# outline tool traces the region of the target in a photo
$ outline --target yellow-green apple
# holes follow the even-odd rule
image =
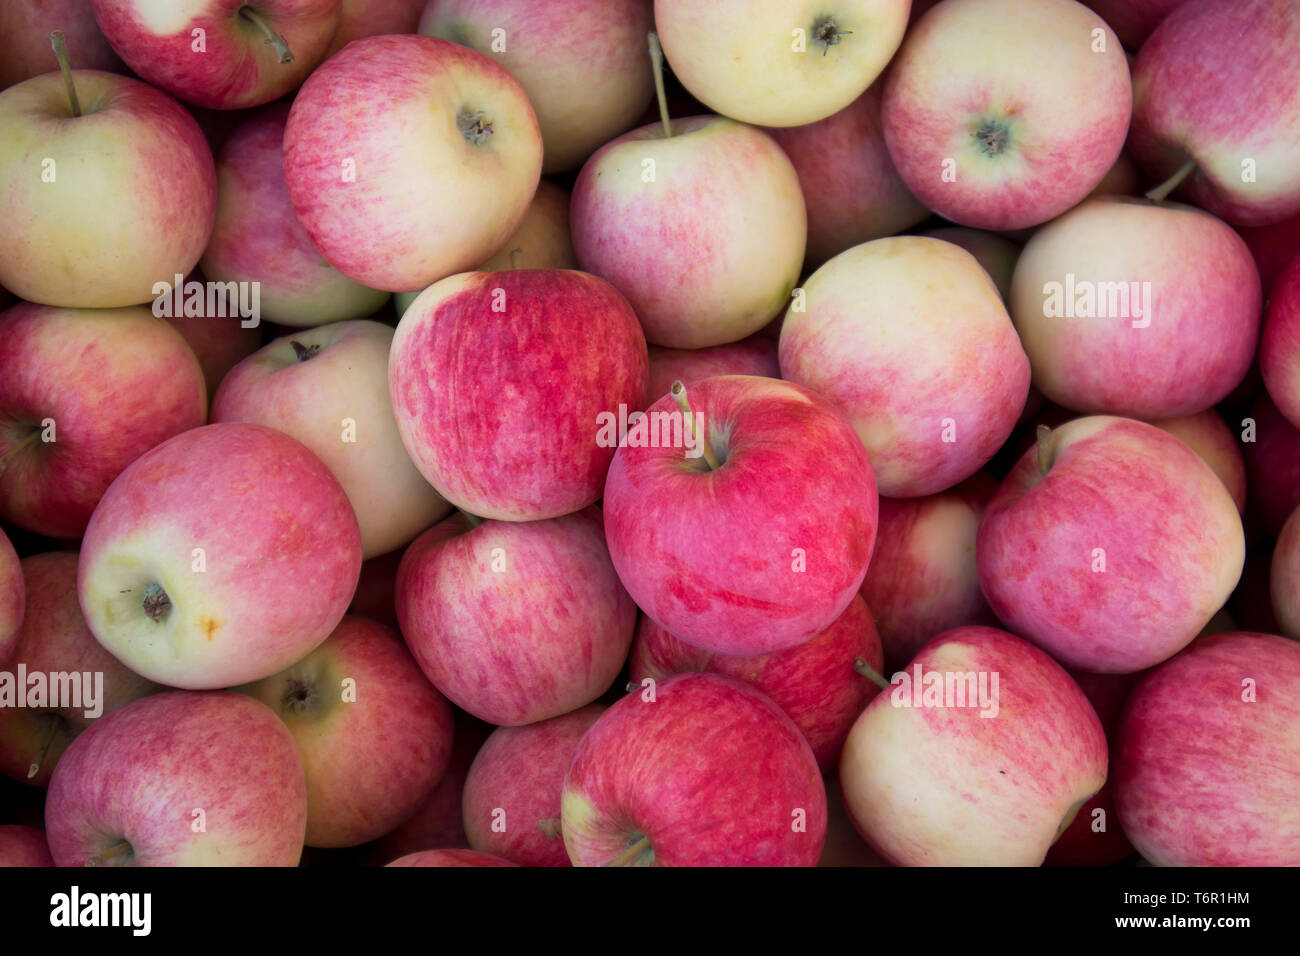
[[[1053,402],[1078,412],[1113,414],[1146,419],[1180,417],[1204,410],[1227,396],[1248,373],[1259,335],[1261,298],[1259,277],[1247,246],[1229,226],[1207,213],[1182,205],[1105,197],[1087,201],[1033,234],[1017,261],[1010,302],[1011,314],[1032,366],[1034,385]]]
[[[592,508],[558,518],[530,522],[474,521],[458,512],[417,538],[404,555],[397,577],[397,613],[403,636],[427,678],[455,704],[483,720],[502,726],[522,725],[564,714],[594,701],[608,689],[620,671],[633,638],[636,609],[614,574],[606,547],[600,510]]]
[[[362,558],[357,520],[342,488],[323,463],[295,439],[266,427],[224,422],[187,431],[150,450],[121,473],[100,502],[86,530],[80,557],[77,594],[88,625],[99,641],[131,670],[160,683],[191,689],[214,689],[255,681],[286,668],[321,644],[341,620],[357,583]]]
[[[972,255],[993,280],[1003,300],[1009,301],[1014,270],[1022,247],[1006,237],[993,233],[962,227],[949,226],[928,230],[921,235],[952,243],[964,249]]]
[[[388,34],[411,34],[417,31],[419,18],[427,0],[342,0],[339,26],[332,40],[326,57],[331,56],[352,41],[370,36]]]
[[[519,865],[489,854],[467,849],[442,849],[420,851],[394,860],[386,866],[405,867],[494,867]]]
[[[1248,496],[1247,501],[1247,516],[1252,527],[1268,536],[1277,536],[1293,511],[1300,505],[1300,431],[1280,413],[1265,392],[1259,396],[1241,420],[1242,452],[1246,467]]]
[[[1244,514],[1247,492],[1246,469],[1241,450],[1232,431],[1217,411],[1212,408],[1192,415],[1177,418],[1151,421],[1153,425],[1175,436],[1200,456],[1210,467],[1228,490],[1239,513]]]
[[[72,58],[81,68],[123,73],[125,66],[103,37],[94,19],[90,0],[6,0],[0,7],[0,90],[35,76],[58,69],[51,47],[50,36],[53,31],[63,31]]]
[[[477,516],[506,520],[537,520],[569,514],[596,502],[620,436],[602,426],[608,417],[620,421],[641,407],[648,376],[647,346],[632,308],[613,286],[597,277],[573,270],[529,270],[473,272],[450,277],[427,288],[403,315],[393,339],[388,369],[392,406],[406,451],[425,479],[447,500]]]
[[[1237,225],[1272,224],[1300,212],[1300,6],[1289,0],[1194,0],[1181,5],[1163,20],[1141,47],[1133,72],[1133,115],[1129,149],[1149,173],[1159,179],[1182,176],[1182,188],[1192,203]]]
[[[221,282],[258,282],[261,316],[279,325],[311,327],[334,321],[371,315],[383,306],[391,294],[361,285],[338,272],[321,257],[297,219],[283,178],[282,143],[290,104],[278,103],[259,111],[234,130],[216,156],[218,194],[215,227],[199,265],[210,280]]]
[[[989,627],[962,627],[937,635],[864,711],[851,730],[840,761],[839,778],[848,813],[867,842],[894,864],[914,866],[1037,866],[1082,804],[1102,787],[1107,775],[1107,748],[1103,729],[1087,698],[1066,672],[1044,652],[1010,633]]]
[[[427,681],[396,634],[380,624],[347,615],[324,643],[286,670],[239,689],[270,707],[291,731],[301,756],[306,779],[308,812],[305,844],[314,847],[354,846],[383,836],[416,811],[438,782],[450,759],[453,729],[450,705]]]
[[[76,553],[52,552],[27,556],[21,564],[27,598],[27,614],[15,648],[6,669],[12,675],[25,673],[28,678],[26,689],[13,688],[25,701],[10,700],[0,707],[0,773],[38,788],[47,786],[55,766],[72,740],[93,722],[132,701],[161,689],[128,669],[98,643],[86,625],[76,599],[78,557]],[[43,688],[39,701],[32,698],[38,687]],[[39,684],[31,682],[39,674]]]
[[[966,481],[945,492],[914,499],[881,498],[875,550],[861,592],[871,610],[883,646],[885,661],[890,673],[906,665],[927,642],[939,633],[960,626],[997,624],[980,590],[975,560],[976,533],[984,511],[998,484],[987,473],[979,472]]]
[[[451,508],[423,478],[406,453],[393,413],[388,384],[388,359],[394,329],[376,321],[350,320],[301,331],[273,341],[229,371],[214,398],[210,419],[213,423],[243,421],[276,429],[301,441],[327,466],[347,494],[360,526],[363,558],[379,556],[400,547],[449,513]]]
[[[1274,547],[1270,571],[1270,585],[1271,605],[1281,633],[1300,641],[1300,517],[1298,508],[1284,524]]]
[[[4,665],[14,651],[23,622],[25,605],[25,591],[22,569],[19,558],[8,536],[0,527],[0,666]]]
[[[961,225],[994,230],[1020,229],[1046,222],[1076,205],[1100,182],[1119,156],[1128,130],[1132,100],[1129,70],[1120,42],[1101,18],[1074,0],[946,0],[928,11],[909,32],[887,75],[882,110],[885,138],[896,168],[911,192],[931,209]]]
[[[606,481],[603,504],[606,535],[614,568],[636,604],[661,627],[696,647],[724,654],[757,655],[794,647],[822,632],[844,612],[862,583],[872,551],[877,527],[877,492],[870,461],[848,422],[823,397],[796,384],[755,376],[717,376],[655,402],[646,414],[659,424],[659,443],[624,441],[615,455]],[[672,422],[691,439],[688,448],[664,436]],[[685,414],[672,409],[676,398],[686,407]]]
[[[169,3],[156,0],[93,0],[94,15],[102,32],[117,53],[142,79],[188,102],[207,108],[235,110],[262,105],[294,91],[323,58],[340,23],[340,0],[189,0]]]
[[[1226,601],[1240,577],[1246,552],[1242,524],[1231,495],[1206,462],[1182,442],[1153,425],[1108,415],[1076,419],[1055,430],[1040,428],[1038,445],[1025,453],[988,504],[976,538],[976,562],[982,590],[997,618],[1068,666],[1100,673],[1129,673],[1160,663],[1187,645]]]
[[[50,853],[44,832],[41,828],[13,824],[15,825],[0,825],[0,868],[17,867],[51,867],[55,865]]]
[[[581,738],[605,709],[594,703],[564,715],[520,727],[501,727],[494,731],[476,755],[464,785],[463,819],[470,846],[525,866],[571,866],[561,832],[561,797],[564,779]]]
[[[1204,637],[1144,678],[1127,702],[1120,730],[1116,767],[1116,802],[1124,831],[1144,858],[1159,866],[1300,866],[1300,753],[1300,645],[1277,635],[1239,632]]]
[[[567,853],[575,866],[814,866],[823,848],[827,818],[825,788],[810,746],[794,723],[776,704],[752,686],[719,674],[680,674],[649,685],[620,699],[605,711],[580,741],[563,785],[562,830]]]
[[[886,148],[881,127],[881,89],[879,83],[871,87],[848,106],[826,118],[809,125],[768,129],[792,162],[798,176],[807,211],[807,259],[812,267],[853,246],[910,229],[930,216],[929,212],[907,189],[895,169]]]
[[[419,20],[419,33],[465,45],[493,58],[521,83],[536,113],[544,146],[544,173],[564,172],[578,167],[595,149],[632,127],[654,95],[654,84],[646,57],[646,39],[652,20],[650,0],[503,0],[429,0]]]
[[[610,281],[630,300],[651,344],[692,349],[736,341],[762,328],[785,307],[798,280],[805,252],[806,213],[798,175],[784,151],[764,131],[714,115],[672,120],[669,136],[661,123],[640,127],[604,145],[586,162],[575,184],[570,208],[573,245],[581,267]]]
[[[776,343],[772,338],[756,334],[737,342],[697,349],[671,349],[654,346],[649,346],[649,381],[644,406],[648,407],[670,392],[673,383],[681,380],[686,387],[716,375],[749,375],[779,378],[780,374]]]
[[[71,105],[65,79],[55,72],[38,76],[0,92],[0,193],[6,197],[5,228],[0,231],[0,283],[24,300],[48,305],[85,308],[113,308],[148,302],[157,294],[155,284],[191,270],[200,257],[212,229],[217,189],[212,155],[195,120],[174,99],[138,80],[93,70],[73,70],[70,81],[76,90],[77,107]]]
[[[692,0],[655,0],[655,24],[674,74],[691,94],[714,111],[742,122],[779,127],[801,126],[817,122],[847,107],[880,75],[903,40],[911,0],[839,0],[830,4],[808,0],[718,0],[702,3]]]
[[[1103,17],[1126,47],[1133,50],[1138,50],[1150,34],[1169,13],[1188,0],[1084,0],[1086,5]]]
[[[230,310],[217,307],[209,310],[206,300],[201,309],[192,310],[192,314],[172,314],[163,316],[181,335],[194,353],[203,374],[209,403],[226,373],[243,359],[258,349],[263,341],[260,325],[251,323],[240,314],[220,314]],[[183,279],[185,288],[195,281],[206,288],[206,278],[196,269]]]
[[[943,240],[911,236],[879,239],[847,250],[823,265],[803,285],[802,294],[788,310],[780,335],[781,376],[821,393],[849,418],[868,452],[882,496],[921,497],[955,486],[985,465],[1010,434],[1025,403],[1030,381],[1030,366],[994,282],[969,252]]]
[[[142,454],[172,436],[203,424],[207,413],[206,389],[199,363],[179,332],[141,306],[109,310],[67,309],[20,303],[0,314],[0,517],[43,535],[58,538],[80,537],[99,499],[121,471]]]
[[[1268,309],[1261,337],[1259,359],[1262,376],[1269,395],[1277,408],[1292,424],[1300,428],[1300,254],[1282,272],[1273,285],[1269,296]]]
[[[543,152],[536,118],[520,83],[488,57],[460,45],[423,35],[383,35],[356,40],[315,70],[295,98],[285,127],[283,173],[294,208],[312,243],[334,268],[363,285],[399,292],[420,290],[440,279],[473,267],[495,254],[522,222],[539,180]]]
[[[646,617],[641,619],[628,663],[631,682],[640,686],[647,678],[659,681],[675,673],[700,672],[721,674],[753,685],[779,706],[794,722],[808,742],[822,770],[833,768],[852,724],[879,687],[854,667],[861,658],[877,673],[883,668],[882,644],[867,604],[856,595],[841,615],[828,628],[800,645],[768,654],[745,656],[720,654],[697,648],[679,639]]]
[[[226,691],[204,692],[171,691],[138,700],[93,725],[68,748],[51,782],[45,809],[46,832],[52,856],[58,866],[297,866],[301,855],[307,817],[307,796],[303,767],[292,735],[268,707],[246,696]]]
[[[1266,294],[1283,270],[1295,257],[1300,256],[1300,213],[1274,224],[1256,227],[1238,227],[1238,231],[1249,247],[1258,267]]]

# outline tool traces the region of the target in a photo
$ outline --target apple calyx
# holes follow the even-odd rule
[[[875,683],[883,690],[888,690],[890,686],[889,682],[877,671],[873,668],[865,658],[857,657],[853,663],[853,668],[855,672],[870,679]]]
[[[482,111],[472,111],[465,109],[458,114],[457,121],[458,129],[466,141],[476,146],[482,146],[490,140],[494,132],[493,122],[484,118],[486,114]]]
[[[50,39],[59,67],[64,79],[73,116],[78,117],[82,116],[67,49],[65,36],[61,30],[55,30],[50,35]]]
[[[553,841],[559,838],[561,834],[561,819],[557,817],[541,819],[537,821],[538,829],[548,841]]]
[[[1196,168],[1196,161],[1189,158],[1172,176],[1145,194],[1146,198],[1156,203],[1164,201]]]
[[[695,425],[695,419],[692,414],[687,395],[686,387],[682,381],[678,380],[671,385],[670,393],[682,413],[685,427],[689,428],[693,439],[701,449],[704,458],[710,470],[717,470],[721,465],[703,434],[703,421],[698,434]]]
[[[296,358],[300,362],[305,362],[315,357],[320,353],[321,347],[318,343],[310,346],[305,346],[293,339],[290,344],[294,350]]]
[[[288,64],[294,62],[294,56],[283,36],[273,30],[259,12],[249,5],[244,5],[238,11],[238,15],[256,26],[266,37],[265,42],[275,48],[280,64]]]
[[[158,622],[166,616],[171,606],[170,598],[164,589],[158,583],[151,583],[145,588],[142,603],[142,607],[146,615],[151,621]]]
[[[102,866],[109,860],[123,854],[131,855],[132,849],[131,845],[127,840],[123,840],[111,846],[106,850],[98,854],[93,855],[87,858],[84,865],[88,867],[97,867]]]
[[[316,694],[312,685],[302,680],[292,678],[288,678],[289,689],[286,694],[283,701],[284,707],[295,714],[301,714],[312,708],[316,700]]]
[[[986,117],[979,122],[972,134],[978,145],[979,151],[983,154],[989,156],[998,156],[1004,152],[1010,139],[1010,127],[1001,120],[990,117]]]
[[[1047,425],[1040,424],[1037,429],[1036,438],[1036,450],[1037,466],[1042,477],[1047,475],[1053,463],[1053,454],[1051,445],[1052,431]]]
[[[853,31],[843,31],[839,29],[832,18],[826,17],[818,21],[814,26],[813,33],[814,43],[822,47],[822,55],[826,56],[831,46],[838,45],[845,36],[852,35]]]
[[[46,760],[56,735],[62,724],[62,719],[60,715],[50,711],[47,715],[50,719],[49,727],[41,745],[28,769],[27,776],[28,781],[35,778],[38,774],[42,765]]]
[[[624,850],[602,865],[606,867],[647,866],[652,865],[654,856],[648,837],[639,834],[639,839],[630,842]]]
[[[672,138],[671,123],[667,104],[663,73],[663,53],[661,44],[656,32],[651,31],[648,35],[648,43],[659,111],[664,130],[664,138]]]

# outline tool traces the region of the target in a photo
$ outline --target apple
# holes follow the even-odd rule
[[[928,218],[929,212],[906,188],[895,169],[886,148],[881,127],[881,88],[877,83],[840,111],[812,124],[767,130],[790,157],[799,178],[808,216],[807,259],[815,266],[852,246],[907,230]]]
[[[561,795],[566,774],[580,740],[605,708],[594,704],[554,718],[520,727],[501,727],[494,731],[476,755],[464,785],[463,820],[471,847],[525,866],[571,866],[561,834]]]
[[[1300,521],[1298,508],[1285,523],[1275,544],[1270,571],[1270,585],[1271,605],[1281,633],[1300,641]]]
[[[310,240],[332,267],[363,285],[399,292],[420,290],[441,278],[470,269],[495,254],[522,222],[539,180],[543,150],[535,116],[521,85],[490,58],[457,44],[426,36],[390,35],[357,39],[314,72],[296,96],[285,128],[283,171],[292,204]]]
[[[35,827],[19,825],[0,825],[0,868],[15,867],[53,867],[54,863],[49,851],[43,830]]]
[[[0,527],[0,666],[4,665],[15,650],[24,619],[25,601],[25,590],[20,560],[10,540]]]
[[[416,852],[392,861],[387,866],[405,867],[420,866],[445,867],[497,867],[518,865],[489,854],[466,849],[443,849]]]
[[[212,230],[217,195],[212,155],[195,120],[174,99],[138,80],[88,69],[68,72],[78,99],[72,107],[64,77],[48,72],[0,92],[0,195],[6,196],[5,227],[0,233],[0,283],[28,302],[72,308],[113,308],[149,302],[157,293],[155,283],[190,271],[198,260]]]
[[[0,6],[0,90],[35,76],[58,69],[50,44],[50,34],[56,30],[64,31],[72,56],[81,68],[124,73],[122,61],[105,40],[94,19],[90,0],[8,0]]]
[[[908,235],[881,239],[854,247],[828,261],[803,284],[804,301],[792,304],[780,333],[781,376],[821,393],[849,418],[867,450],[882,496],[919,497],[947,489],[971,476],[986,463],[1009,436],[1027,399],[1031,368],[995,284],[971,254],[949,242]]]
[[[1103,17],[1126,47],[1135,50],[1139,49],[1151,33],[1168,14],[1188,0],[1085,0],[1086,5]]]
[[[1260,395],[1239,422],[1243,457],[1246,465],[1248,494],[1247,516],[1262,534],[1275,537],[1300,503],[1300,431],[1280,413],[1265,392]]]
[[[520,82],[535,110],[543,141],[545,173],[560,173],[576,168],[597,148],[632,127],[653,96],[654,83],[646,62],[646,38],[653,22],[649,0],[549,0],[540,4],[530,0],[429,0],[419,21],[419,32],[465,45],[493,58]]]
[[[400,548],[363,561],[359,575],[357,587],[348,608],[347,614],[358,616],[383,624],[396,632],[399,628],[395,610],[395,580],[403,552]]]
[[[234,110],[260,106],[294,91],[323,58],[340,23],[340,0],[259,0],[253,5],[240,0],[190,0],[180,3],[151,0],[92,0],[95,18],[112,47],[140,78],[186,101],[207,108]]]
[[[647,408],[660,398],[669,393],[674,382],[679,380],[688,386],[717,375],[749,375],[780,378],[780,373],[776,341],[759,333],[737,342],[698,349],[669,349],[649,345],[649,383],[644,404]]]
[[[504,272],[472,272],[450,277],[426,289],[404,314],[393,339],[388,368],[392,406],[405,450],[426,480],[447,500],[477,516],[514,521],[544,519],[569,514],[595,503],[621,435],[602,425],[609,418],[620,421],[640,407],[647,383],[648,363],[645,341],[629,303],[610,284],[594,276],[568,270],[519,270]]]
[[[376,35],[393,34],[411,34],[417,31],[421,13],[427,0],[342,0],[339,25],[326,54],[326,59],[354,40]]]
[[[818,867],[882,867],[891,865],[865,842],[854,826],[846,810],[841,789],[836,776],[832,775],[825,778],[828,812],[828,821],[825,845],[817,864]]]
[[[295,439],[271,429],[242,423],[223,423],[193,429],[158,445],[124,470],[101,500],[84,534],[77,588],[82,611],[95,638],[132,670],[156,682],[189,689],[214,689],[260,680],[295,663],[325,640],[341,620],[358,580],[362,552],[357,522],[344,492],[324,464]]]
[[[561,804],[563,838],[574,866],[814,866],[823,848],[827,819],[825,789],[811,748],[791,719],[760,691],[742,682],[716,674],[683,674],[668,678],[616,702],[599,717],[579,743],[564,782]]]
[[[120,472],[143,453],[172,436],[203,424],[207,413],[206,389],[199,363],[179,332],[141,306],[107,310],[67,309],[20,303],[0,314],[0,517],[45,536],[70,539],[80,536],[100,498]]]
[[[208,310],[205,303],[204,308],[191,315],[180,314],[164,315],[164,319],[180,333],[197,358],[204,378],[209,406],[218,386],[226,373],[243,359],[258,349],[263,341],[260,327],[239,315],[220,315],[221,309]],[[206,287],[206,278],[197,269],[184,279],[185,286],[194,281]]]
[[[1101,673],[1129,673],[1162,662],[1190,642],[1228,598],[1241,575],[1246,550],[1241,521],[1229,492],[1207,464],[1181,441],[1152,425],[1108,415],[1076,419],[1055,430],[1041,428],[1038,446],[1026,452],[988,503],[976,539],[976,562],[981,587],[995,615],[1017,633],[1040,645],[1066,666]]]
[[[278,324],[304,328],[372,314],[385,304],[391,294],[364,286],[344,276],[324,261],[297,219],[283,176],[282,145],[290,104],[278,103],[259,111],[235,129],[216,156],[218,198],[214,230],[199,265],[214,282],[258,282],[261,316]]]
[[[383,836],[416,811],[440,779],[450,759],[453,729],[449,703],[428,683],[396,634],[374,621],[345,616],[330,637],[320,646],[286,670],[239,689],[271,708],[290,730],[302,758],[307,788],[306,845],[316,847],[355,846]]]
[[[1081,805],[1102,787],[1107,775],[1107,746],[1102,726],[1083,692],[1055,661],[1027,642],[995,627],[962,627],[937,635],[863,712],[851,730],[840,762],[839,777],[848,814],[869,844],[894,864],[914,866],[1037,866]]]
[[[76,599],[77,553],[53,552],[24,557],[21,567],[27,599],[26,616],[6,670],[17,683],[21,667],[28,677],[26,690],[13,689],[23,697],[0,707],[0,773],[35,787],[46,787],[63,752],[75,737],[95,721],[130,702],[161,689],[128,669],[97,642],[85,623]],[[43,701],[35,702],[31,696],[36,690],[30,678],[42,674]],[[52,675],[70,675],[67,682]]]
[[[690,0],[655,0],[655,24],[673,72],[690,93],[714,111],[742,122],[779,127],[801,126],[817,122],[849,106],[880,75],[901,43],[908,20],[910,0],[836,0],[830,3],[803,0],[722,0],[704,4]]]
[[[933,8],[910,30],[886,77],[882,111],[885,140],[902,180],[922,204],[960,225],[993,230],[1018,230],[1046,222],[1076,205],[1100,183],[1119,155],[1128,129],[1132,99],[1128,67],[1120,42],[1101,18],[1074,0],[946,0]]]
[[[862,660],[877,674],[883,667],[881,642],[868,607],[859,595],[854,597],[841,615],[828,628],[797,647],[762,655],[742,656],[719,654],[688,645],[646,617],[641,618],[628,665],[632,684],[641,685],[648,679],[659,681],[675,673],[700,672],[721,674],[752,685],[778,705],[794,722],[808,742],[823,772],[835,765],[850,727],[879,687],[854,667]]]
[[[1181,180],[1185,194],[1204,210],[1238,225],[1270,225],[1300,212],[1300,6],[1275,0],[1196,0],[1181,4],[1160,23],[1141,48],[1133,72],[1133,119],[1129,148],[1142,165],[1158,179]]]
[[[1292,425],[1300,426],[1300,255],[1296,256],[1278,277],[1272,288],[1260,343],[1260,369],[1269,395],[1278,409]]]
[[[1240,632],[1204,637],[1147,676],[1132,693],[1123,715],[1116,758],[1116,802],[1125,833],[1143,857],[1158,866],[1300,866],[1300,804],[1294,799],[1300,784],[1300,694],[1300,645],[1275,635]]]
[[[1261,300],[1259,277],[1245,243],[1227,224],[1193,207],[1141,200],[1099,199],[1087,201],[1033,234],[1017,262],[1010,302],[1011,313],[1032,366],[1035,386],[1054,402],[1072,410],[1149,419],[1179,417],[1202,411],[1226,397],[1247,374],[1258,342]]]
[[[1179,418],[1151,421],[1153,425],[1177,437],[1205,461],[1228,490],[1239,513],[1244,514],[1247,496],[1246,470],[1241,450],[1232,431],[1215,409],[1209,409],[1195,414]]]
[[[525,522],[478,521],[458,512],[420,536],[406,551],[396,577],[397,613],[403,636],[428,680],[454,703],[482,720],[505,726],[528,724],[564,714],[594,701],[608,689],[620,671],[633,638],[636,609],[618,581],[609,558],[599,509],[591,508],[559,518]]]
[[[265,705],[239,694],[224,691],[197,693],[172,691],[138,700],[90,727],[67,749],[52,779],[45,808],[46,832],[52,857],[58,866],[296,866],[301,855],[307,817],[307,795],[302,764],[290,732]]]
[[[1258,267],[1266,294],[1280,273],[1291,260],[1300,255],[1300,213],[1274,224],[1256,227],[1238,227],[1238,231],[1250,249]]]
[[[872,465],[848,422],[817,394],[799,385],[755,376],[716,376],[658,401],[647,412],[661,423],[659,447],[627,439],[616,452],[606,480],[603,507],[610,555],[620,579],[638,606],[661,627],[698,648],[725,654],[758,655],[797,646],[829,627],[851,602],[865,575],[877,529],[877,495]],[[681,435],[692,439],[686,449],[662,438],[670,422],[684,420]],[[668,411],[678,399],[685,414]]]
[[[945,241],[958,246],[970,253],[990,276],[1004,302],[1009,301],[1015,267],[1021,251],[1021,246],[1006,237],[993,233],[962,227],[948,226],[928,230],[920,235]]]

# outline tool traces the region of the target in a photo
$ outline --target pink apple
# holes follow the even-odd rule
[[[1300,508],[1296,510],[1283,526],[1274,548],[1270,574],[1271,605],[1282,634],[1300,641],[1300,517]]]
[[[386,865],[398,867],[418,867],[422,866],[443,867],[497,867],[518,865],[489,854],[465,849],[444,849],[442,850],[428,850],[410,854],[395,860]]]
[[[1274,284],[1269,299],[1269,305],[1260,344],[1260,367],[1267,390],[1275,405],[1292,424],[1300,428],[1300,254],[1283,271]]]
[[[8,661],[14,650],[23,624],[25,604],[25,590],[21,565],[17,554],[7,535],[0,527],[0,667]]]
[[[561,805],[563,836],[569,856],[575,866],[814,866],[823,848],[827,817],[825,790],[813,753],[797,726],[770,699],[749,685],[717,674],[682,674],[625,696],[605,711],[580,742],[564,782]]]
[[[457,705],[481,719],[499,725],[523,725],[563,714],[596,700],[617,678],[633,638],[636,609],[619,583],[609,559],[599,510],[592,508],[564,517],[531,522],[472,521],[460,512],[430,529],[406,550],[397,578],[397,613],[403,635],[428,679]]]
[[[644,404],[647,408],[670,391],[674,381],[681,381],[688,386],[717,375],[750,375],[780,378],[776,340],[756,334],[738,342],[692,350],[649,347],[649,383]]]
[[[258,680],[292,665],[324,641],[342,618],[356,585],[361,562],[360,534],[346,495],[323,463],[292,437],[260,426],[229,422],[194,429],[160,444],[122,472],[98,505],[84,536],[78,579],[79,598],[86,621],[98,640],[132,670],[160,683],[192,689],[220,688]]]
[[[1239,513],[1244,514],[1247,491],[1245,463],[1236,437],[1220,415],[1212,408],[1196,414],[1179,418],[1151,421],[1153,425],[1175,436],[1200,456],[1210,467],[1228,490]]]
[[[921,234],[926,237],[943,240],[958,246],[970,253],[990,276],[1004,302],[1009,300],[1014,270],[1022,248],[1017,243],[1001,235],[963,227],[948,227],[933,228]]]
[[[803,284],[804,302],[793,303],[780,333],[781,376],[823,394],[850,419],[867,451],[883,496],[918,497],[949,489],[984,466],[1011,433],[1026,401],[1031,368],[994,282],[971,254],[953,244],[934,239],[911,236],[880,239],[853,248],[828,261]]]
[[[1256,262],[1266,294],[1278,276],[1290,261],[1300,255],[1300,213],[1274,224],[1256,227],[1238,227],[1238,231],[1251,250]]]
[[[1274,635],[1241,632],[1206,636],[1146,677],[1132,693],[1124,713],[1116,759],[1117,806],[1124,831],[1145,859],[1158,866],[1300,866],[1300,859],[1300,753],[1300,645]]]
[[[759,655],[796,646],[826,629],[848,606],[864,578],[876,534],[877,494],[871,463],[848,422],[815,392],[791,383],[753,376],[720,376],[704,380],[680,396],[691,414],[672,411],[674,398],[666,395],[649,408],[650,420],[660,422],[658,447],[629,438],[620,446],[608,471],[603,502],[609,551],[620,578],[638,606],[659,625],[691,645],[724,654]],[[663,438],[675,421],[687,443]]]
[[[426,0],[342,0],[339,25],[325,57],[331,56],[354,40],[374,35],[415,33]]]
[[[389,384],[399,432],[412,461],[428,482],[450,502],[478,516],[508,520],[537,520],[569,514],[596,502],[620,435],[602,423],[638,409],[645,393],[648,363],[644,337],[626,300],[606,281],[574,270],[520,270],[505,272],[473,272],[450,277],[425,290],[403,316],[393,340],[389,363]]]
[[[262,341],[262,333],[259,327],[241,316],[219,314],[221,310],[209,311],[206,307],[197,315],[164,315],[165,320],[179,332],[194,353],[199,363],[206,386],[209,403],[225,374],[243,359],[258,349]],[[191,281],[205,284],[208,280],[196,269],[183,281],[187,287]]]
[[[1246,466],[1248,495],[1247,513],[1261,533],[1271,536],[1277,536],[1290,515],[1300,503],[1300,431],[1283,416],[1266,394],[1261,394],[1242,419],[1233,425],[1242,439],[1242,451]]]
[[[20,303],[0,314],[0,500],[0,517],[49,537],[76,538],[82,533],[96,504],[119,473],[143,453],[176,434],[205,423],[207,408],[205,386],[198,362],[179,332],[141,306],[111,310],[65,309]]]
[[[15,867],[53,867],[55,864],[50,854],[44,831],[39,828],[19,825],[0,825],[0,868]]]
[[[866,708],[850,732],[838,774],[849,814],[868,843],[894,864],[916,866],[1037,866],[1081,805],[1103,785],[1107,772],[1107,748],[1102,726],[1084,694],[1063,669],[1039,649],[1003,630],[966,626],[939,634]]]
[[[982,590],[999,619],[1070,667],[1102,673],[1128,673],[1160,663],[1189,643],[1227,599],[1240,577],[1246,551],[1241,521],[1228,491],[1198,454],[1166,432],[1145,423],[1106,415],[1076,419],[1054,431],[1042,429],[1038,446],[1025,453],[989,502],[976,539],[976,561]]]
[[[35,76],[59,69],[49,41],[51,33],[56,30],[64,32],[72,61],[80,68],[124,73],[122,62],[103,37],[93,17],[91,0],[8,0],[0,6],[0,90]]]
[[[89,728],[68,748],[52,780],[45,810],[46,831],[52,856],[59,866],[296,866],[301,854],[307,816],[307,797],[302,764],[291,734],[266,706],[243,695],[227,692],[168,692],[139,700]]]
[[[1169,13],[1188,0],[1086,0],[1086,5],[1103,17],[1126,47],[1137,51],[1150,34]]]

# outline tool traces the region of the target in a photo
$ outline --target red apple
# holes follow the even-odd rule
[[[22,570],[18,556],[7,535],[0,527],[0,667],[7,662],[14,651],[23,623],[25,603],[25,591]]]
[[[408,34],[417,32],[420,16],[427,0],[342,0],[339,25],[326,55],[327,59],[354,40],[370,36],[389,34]]]
[[[1188,0],[1085,0],[1086,5],[1103,17],[1126,47],[1137,51],[1149,35],[1169,13]]]
[[[1281,634],[1300,641],[1300,517],[1299,507],[1285,523],[1278,537],[1274,548],[1270,571],[1270,585],[1271,605]]]
[[[1208,409],[1196,414],[1177,418],[1151,421],[1153,425],[1175,436],[1200,456],[1210,467],[1228,490],[1240,515],[1244,514],[1247,492],[1246,471],[1241,449],[1234,434],[1216,410]]]
[[[211,312],[205,307],[197,314],[164,315],[165,320],[179,332],[194,353],[199,363],[206,386],[209,405],[222,379],[236,364],[259,348],[262,342],[262,332],[258,325],[238,315],[220,315],[219,310]],[[196,269],[183,280],[187,287],[191,281],[205,284],[208,280]]]
[[[780,374],[776,343],[772,338],[756,334],[738,342],[692,350],[649,347],[649,383],[644,404],[647,408],[670,391],[673,383],[679,381],[688,386],[717,375],[751,375],[780,378]]]
[[[0,825],[0,868],[9,867],[53,867],[55,864],[50,854],[44,831],[39,828],[19,825]]]
[[[365,618],[383,624],[396,632],[398,627],[395,609],[395,584],[397,571],[404,551],[399,548],[388,553],[364,560],[361,567],[357,587],[347,613]]]
[[[1300,254],[1283,271],[1274,284],[1269,299],[1269,306],[1260,343],[1260,368],[1269,395],[1278,409],[1293,425],[1300,427]]]
[[[1238,227],[1238,231],[1253,253],[1266,294],[1276,278],[1290,261],[1300,254],[1300,214],[1270,225],[1255,227]]]
[[[1232,423],[1242,439],[1242,452],[1246,467],[1248,496],[1247,513],[1263,534],[1277,536],[1290,515],[1300,503],[1300,431],[1283,416],[1266,394],[1261,394],[1239,423]]]
[[[50,34],[57,29],[64,33],[72,61],[80,68],[124,73],[123,63],[104,38],[93,17],[92,0],[8,0],[0,6],[0,90],[35,76],[59,69],[50,45]]]

